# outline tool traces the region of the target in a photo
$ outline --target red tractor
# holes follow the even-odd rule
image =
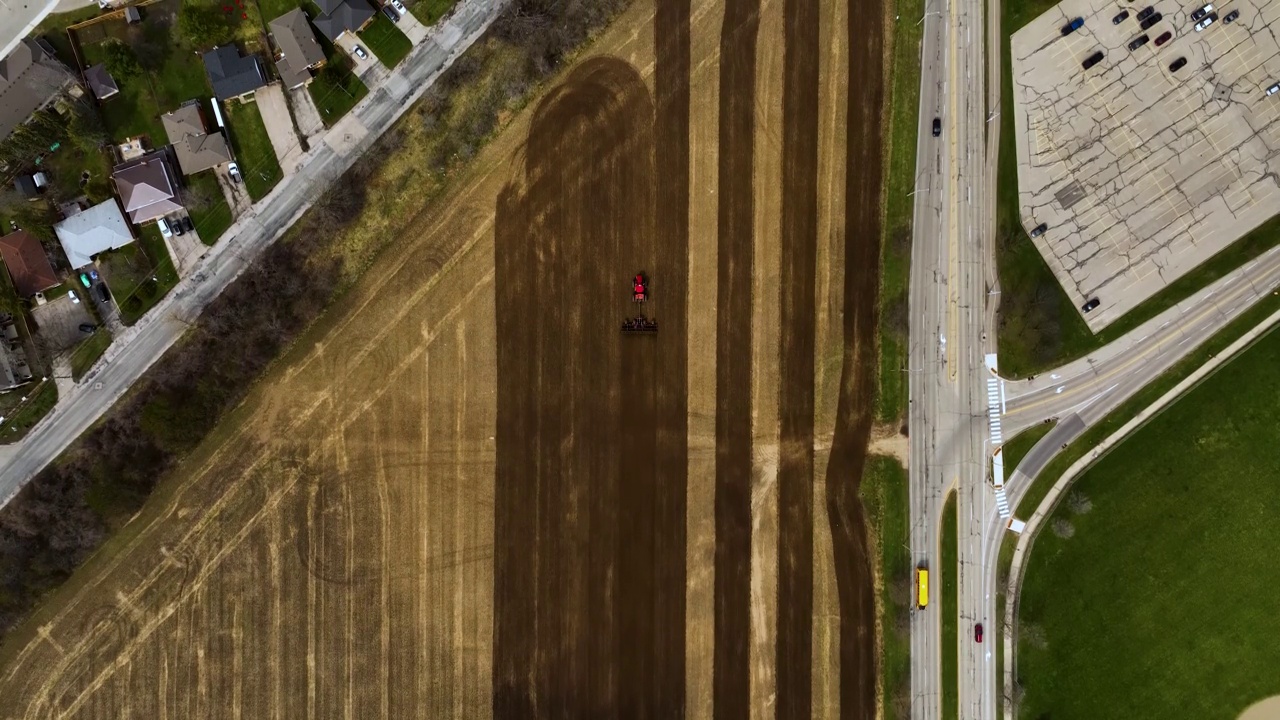
[[[633,280],[633,302],[646,302],[648,295],[648,284],[647,279],[643,273],[637,273]]]

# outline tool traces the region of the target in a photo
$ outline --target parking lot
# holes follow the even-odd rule
[[[1136,17],[1145,6],[1067,0],[1018,31],[1011,40],[1020,211],[1025,228],[1048,225],[1035,243],[1077,308],[1096,297],[1100,306],[1083,316],[1095,332],[1280,211],[1280,93],[1267,97],[1265,89],[1280,80],[1280,47],[1268,26],[1280,19],[1280,4],[1256,0],[1236,0],[1215,6],[1217,21],[1198,33],[1190,16],[1201,4],[1152,3],[1162,18],[1144,31]],[[1085,25],[1064,37],[1061,29],[1080,16]],[[1100,50],[1104,57],[1087,71],[1081,62]],[[1131,52],[1127,45],[1143,34],[1149,39]],[[1115,25],[1112,19],[1124,9],[1130,16]],[[1183,57],[1186,65],[1172,72],[1170,64]],[[1232,23],[1221,20],[1235,10],[1239,15]],[[1156,43],[1166,31],[1171,36],[1158,47]]]

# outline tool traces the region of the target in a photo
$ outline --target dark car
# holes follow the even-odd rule
[[[86,333],[93,333],[97,328],[96,324],[88,323],[83,323],[79,325],[79,331]]]
[[[1096,297],[1089,300],[1082,306],[1082,310],[1087,313],[1097,308],[1100,304],[1100,299]]]
[[[394,23],[398,23],[400,19],[400,15],[389,5],[384,5],[382,9],[383,14]]]
[[[1062,27],[1061,32],[1062,36],[1066,36],[1083,26],[1084,22],[1083,18],[1077,17]]]
[[[1208,4],[1192,12],[1190,16],[1191,20],[1196,21],[1200,20],[1213,11],[1214,8],[1212,4]]]
[[[1104,53],[1101,51],[1097,51],[1085,59],[1082,64],[1083,68],[1087,70],[1094,66],[1104,58]]]
[[[1172,62],[1169,67],[1171,72],[1175,72],[1179,70],[1184,67],[1187,63],[1186,57],[1179,57]]]
[[[975,638],[975,642],[982,643],[984,633],[982,623],[977,623],[979,624],[975,624],[974,634]]]
[[[1047,223],[1042,223],[1033,228],[1030,232],[1030,236],[1033,238],[1039,237],[1044,234],[1047,230]]]
[[[184,230],[188,232],[194,232],[194,225],[191,218],[188,214],[180,220]]]
[[[1155,13],[1155,8],[1152,6],[1148,6],[1138,13],[1136,19],[1140,22],[1151,16],[1151,15]]]
[[[1114,16],[1112,21],[1114,25],[1118,25],[1125,20],[1129,18],[1130,14],[1127,10],[1123,10],[1115,16]]]
[[[1239,10],[1234,10],[1223,17],[1223,24],[1229,24],[1235,21],[1239,16]]]
[[[1131,41],[1128,45],[1128,50],[1134,51],[1146,44],[1149,40],[1149,36],[1144,34]]]
[[[182,236],[185,232],[179,219],[171,218],[166,218],[167,223],[175,236]]]
[[[101,283],[95,286],[96,293],[102,303],[106,303],[110,302],[110,295],[107,287],[105,283]]]
[[[1146,30],[1152,27],[1163,19],[1161,13],[1156,13],[1140,23],[1140,27],[1142,30]]]
[[[1172,35],[1171,31],[1166,31],[1159,36],[1158,36],[1154,42],[1155,46],[1160,46],[1164,44],[1171,39]]]
[[[935,117],[932,123],[932,133],[933,137],[940,137],[942,128],[940,118]]]

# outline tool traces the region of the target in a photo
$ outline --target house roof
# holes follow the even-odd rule
[[[125,210],[133,224],[140,224],[180,209],[181,205],[176,202],[176,188],[162,151],[147,155],[129,164],[117,167],[113,173],[113,179]]]
[[[260,59],[257,55],[242,56],[238,48],[232,45],[223,45],[206,52],[201,56],[215,94],[218,99],[225,100],[241,96],[267,84],[266,75]]]
[[[15,177],[14,186],[24,197],[33,198],[39,194],[39,189],[35,183],[34,176],[26,174],[21,174]]]
[[[28,297],[60,283],[39,240],[22,229],[10,234],[0,238],[0,257],[2,257],[19,295],[23,297]]]
[[[52,99],[61,89],[75,80],[70,72],[37,42],[24,37],[7,57],[0,61],[0,139],[6,138],[15,128]]]
[[[313,25],[324,35],[332,41],[344,32],[357,30],[366,22],[374,16],[375,12],[366,0],[319,0],[318,5],[322,14],[313,21]]]
[[[73,268],[79,268],[91,263],[93,255],[131,243],[134,239],[115,199],[108,200],[69,217],[54,226],[54,230]]]
[[[205,129],[204,121],[198,101],[190,101],[171,112],[161,116],[161,122],[172,144],[180,168],[184,174],[188,175],[211,168],[231,160],[230,152],[224,135],[220,132],[208,134]]]
[[[89,88],[97,99],[104,100],[118,93],[119,89],[116,82],[102,63],[98,63],[85,70],[84,76]]]
[[[309,80],[311,76],[307,69],[325,60],[325,55],[312,30],[303,11],[299,7],[271,21],[269,25],[276,45],[282,56],[276,59],[277,69],[286,87],[295,87]]]

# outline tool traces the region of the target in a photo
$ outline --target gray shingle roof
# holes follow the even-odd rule
[[[205,52],[202,57],[215,95],[222,100],[239,97],[267,84],[266,75],[260,59],[255,55],[243,56],[235,46],[224,45]]]
[[[116,82],[101,62],[85,70],[84,76],[89,88],[97,99],[104,100],[118,93],[119,89]]]
[[[190,101],[171,112],[161,116],[161,121],[172,144],[180,168],[185,176],[231,161],[231,155],[224,136],[220,131],[210,134],[206,132],[203,116],[198,101]]]
[[[309,80],[311,76],[307,68],[325,60],[324,52],[307,20],[306,16],[300,8],[296,8],[288,13],[270,22],[271,33],[282,56],[276,60],[277,69],[286,87],[295,87]]]
[[[344,32],[358,30],[362,25],[373,17],[375,12],[366,0],[321,0],[317,3],[323,13],[313,21],[313,25],[323,34],[332,41]]]
[[[74,75],[36,42],[24,37],[7,57],[0,61],[0,139],[6,138],[15,128],[52,99],[65,87],[74,81]]]

